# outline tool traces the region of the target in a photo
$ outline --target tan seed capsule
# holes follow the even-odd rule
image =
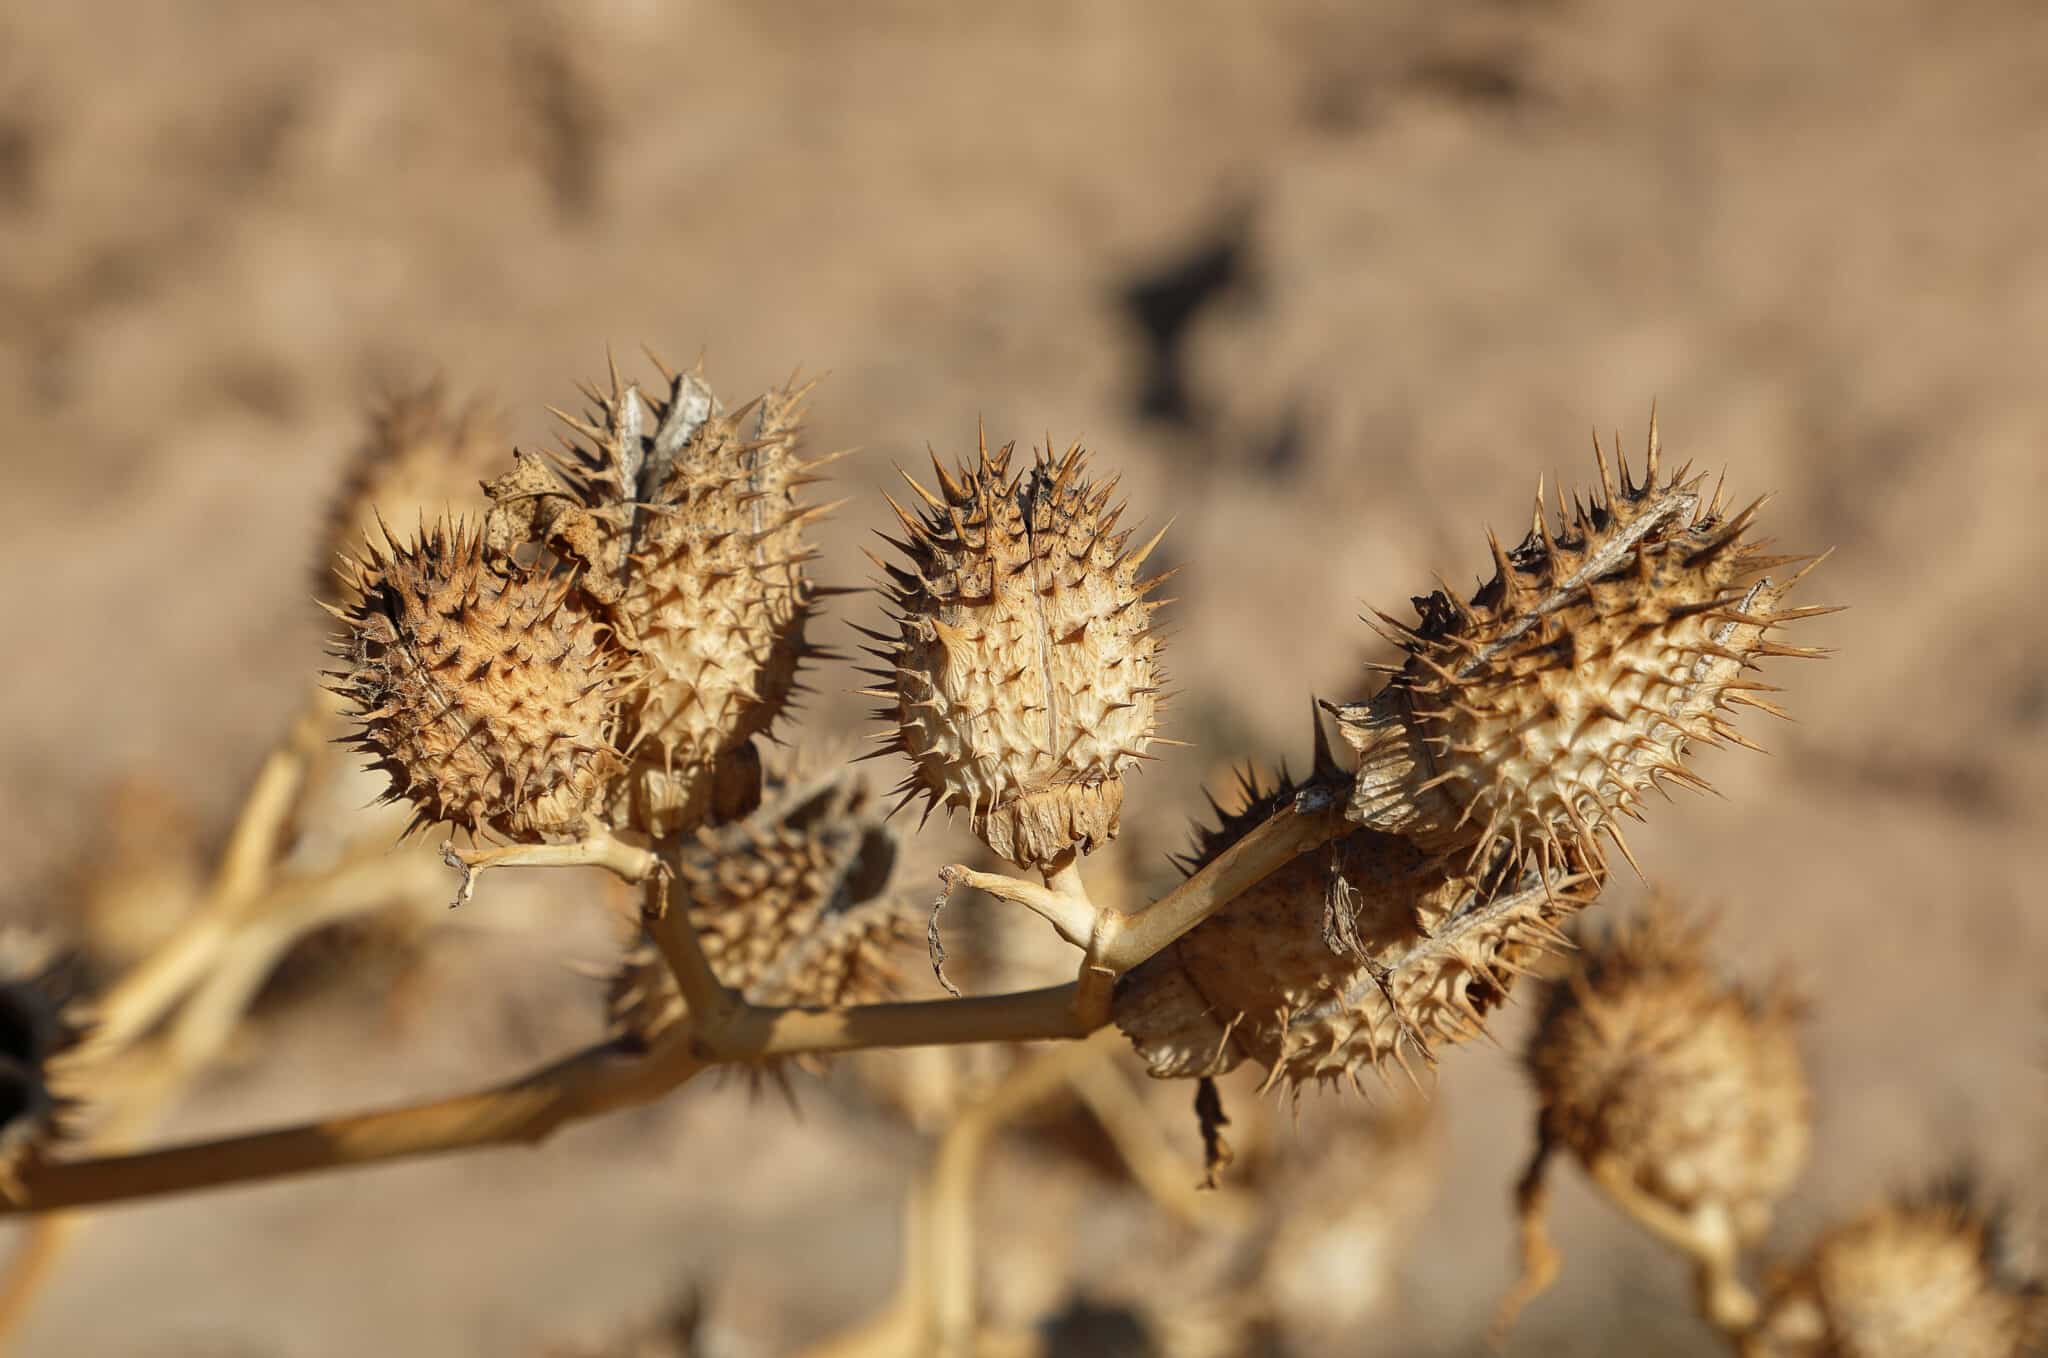
[[[2018,1358],[2048,1339],[2048,1298],[2040,1281],[2016,1275],[1998,1224],[1970,1202],[1968,1193],[1950,1188],[1928,1200],[1885,1205],[1826,1235],[1803,1262],[1775,1274],[1766,1297],[1762,1321],[1742,1343],[1744,1358]]]
[[[809,385],[786,385],[729,414],[697,373],[663,373],[663,391],[622,383],[614,368],[608,393],[588,391],[593,407],[581,417],[560,414],[574,434],[565,469],[525,453],[513,471],[493,484],[488,540],[499,551],[537,543],[577,567],[578,586],[600,605],[614,627],[632,683],[622,716],[622,743],[632,756],[621,813],[660,836],[747,813],[759,798],[760,777],[751,742],[789,708],[802,659],[824,653],[806,643],[803,632],[820,591],[806,578],[804,527],[830,509],[802,504],[798,492],[830,457],[804,462],[795,454]]]
[[[1515,980],[1562,940],[1557,923],[1597,895],[1601,875],[1590,865],[1548,881],[1521,873],[1481,890],[1454,865],[1395,835],[1362,829],[1286,864],[1127,976],[1117,989],[1112,1015],[1156,1077],[1219,1075],[1249,1058],[1289,1084],[1356,1082],[1360,1069],[1429,1063],[1438,1045],[1482,1035],[1487,1014],[1505,1000]],[[1216,856],[1294,797],[1298,789],[1285,779],[1272,791],[1248,784],[1246,808],[1199,835],[1190,872]],[[1319,749],[1317,778],[1341,783],[1342,776]]]
[[[1706,953],[1703,928],[1668,905],[1659,905],[1643,918],[1584,945],[1583,966],[1572,980],[1555,984],[1525,1057],[1541,1106],[1542,1136],[1590,1166],[1605,1159],[1620,1164],[1639,1189],[1685,1213],[1709,1203],[1726,1210],[1739,1244],[1752,1244],[1767,1231],[1775,1204],[1804,1167],[1810,1132],[1809,1093],[1795,1037],[1801,1006],[1783,985],[1756,995],[1722,981]]]
[[[1747,704],[1781,715],[1745,673],[1764,657],[1818,655],[1769,639],[1781,623],[1831,610],[1780,607],[1799,575],[1777,580],[1764,573],[1799,558],[1772,557],[1744,539],[1762,500],[1732,515],[1683,471],[1660,481],[1654,421],[1644,478],[1638,485],[1623,462],[1618,482],[1600,454],[1601,491],[1568,513],[1560,493],[1554,530],[1539,497],[1532,531],[1513,552],[1493,541],[1496,573],[1468,602],[1447,589],[1417,600],[1418,624],[1386,623],[1409,658],[1371,702],[1337,708],[1344,734],[1361,758],[1349,815],[1363,826],[1405,834],[1435,852],[1464,852],[1473,864],[1489,863],[1501,844],[1555,861],[1568,845],[1598,857],[1595,833],[1604,832],[1627,853],[1616,819],[1636,813],[1643,792],[1662,780],[1705,786],[1683,763],[1690,745],[1750,744],[1723,714],[1729,704]]]
[[[892,954],[921,924],[920,914],[888,892],[898,847],[861,785],[842,771],[772,791],[762,807],[744,821],[699,833],[699,843],[685,851],[670,900],[686,909],[719,979],[756,1004],[836,1006],[876,1002],[892,997],[901,981]],[[632,949],[613,978],[607,998],[614,1031],[643,1043],[655,1041],[686,1015],[684,1001],[658,949],[645,938]]]
[[[488,554],[478,532],[443,520],[417,541],[370,548],[353,569],[354,598],[346,607],[330,609],[345,625],[335,651],[345,664],[333,684],[362,725],[354,741],[391,780],[387,799],[412,804],[417,825],[447,822],[480,835],[527,841],[578,834],[588,817],[601,811],[622,765],[614,744],[619,671],[603,625],[585,613],[569,582]]]
[[[899,632],[869,651],[884,661],[883,686],[867,691],[889,703],[878,715],[893,727],[889,748],[907,754],[913,769],[900,788],[906,802],[922,794],[932,808],[965,809],[974,831],[998,856],[1041,869],[1106,843],[1117,831],[1125,773],[1154,741],[1161,677],[1147,594],[1166,577],[1138,580],[1140,566],[1159,538],[1128,551],[1129,533],[1114,530],[1125,506],[1111,503],[1115,485],[1086,480],[1087,455],[1077,444],[1055,460],[1048,451],[1012,478],[1010,446],[991,456],[984,440],[976,464],[953,475],[934,460],[939,492],[910,481],[922,503],[915,514],[892,501],[903,527],[908,568],[885,564]]]

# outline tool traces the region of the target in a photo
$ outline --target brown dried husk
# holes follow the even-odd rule
[[[1602,831],[1627,853],[1616,818],[1640,815],[1641,793],[1665,780],[1705,787],[1683,761],[1691,745],[1750,744],[1723,714],[1729,704],[1748,704],[1783,716],[1761,693],[1772,689],[1743,675],[1764,657],[1820,655],[1768,639],[1783,622],[1830,611],[1779,606],[1799,577],[1772,579],[1766,572],[1806,558],[1772,556],[1744,537],[1763,501],[1732,514],[1683,470],[1662,481],[1654,420],[1641,484],[1622,459],[1618,481],[1596,442],[1601,486],[1589,503],[1558,504],[1554,529],[1539,494],[1531,533],[1510,553],[1492,538],[1496,574],[1465,603],[1447,588],[1415,601],[1420,620],[1411,627],[1381,616],[1408,658],[1373,700],[1334,709],[1360,763],[1348,815],[1361,826],[1406,835],[1431,852],[1463,854],[1474,867],[1491,863],[1503,845],[1555,864],[1569,851],[1597,859]]]
[[[898,634],[877,636],[883,686],[867,691],[891,704],[876,714],[891,725],[887,749],[908,755],[913,769],[898,789],[906,802],[922,794],[931,808],[965,809],[973,832],[998,855],[1020,865],[1042,867],[1101,846],[1117,833],[1125,771],[1147,755],[1160,705],[1159,641],[1149,622],[1159,604],[1145,598],[1166,576],[1139,581],[1140,566],[1159,538],[1128,551],[1130,533],[1114,531],[1125,505],[1111,505],[1115,482],[1090,483],[1086,454],[1077,443],[1055,460],[1048,448],[1013,478],[1009,473],[1013,445],[991,456],[983,440],[976,463],[951,474],[933,457],[938,493],[905,476],[923,503],[915,515],[890,499],[903,525],[908,569],[884,563]]]
[[[493,485],[488,540],[496,551],[517,552],[539,545],[574,568],[578,586],[612,624],[632,686],[622,715],[621,740],[632,762],[615,815],[659,836],[746,814],[759,800],[760,776],[751,738],[767,733],[795,696],[800,661],[823,652],[805,643],[804,628],[820,594],[805,576],[804,526],[829,510],[802,505],[797,493],[831,457],[801,462],[795,452],[810,385],[793,381],[728,414],[698,373],[662,370],[664,390],[656,394],[621,380],[613,368],[609,393],[585,389],[593,407],[580,418],[556,412],[575,434],[559,464],[529,453]]]
[[[1641,1190],[1685,1213],[1709,1203],[1724,1208],[1741,1244],[1754,1243],[1768,1230],[1774,1206],[1803,1169],[1810,1139],[1810,1097],[1795,1035],[1801,1004],[1782,982],[1755,994],[1723,981],[1705,953],[1704,928],[1663,902],[1642,918],[1586,944],[1582,969],[1554,986],[1525,1058],[1539,1098],[1544,1144],[1569,1148],[1584,1163],[1617,1162]]]
[[[530,841],[575,835],[604,805],[623,765],[614,743],[620,671],[604,625],[587,613],[569,581],[488,553],[477,530],[443,520],[415,541],[367,547],[365,558],[351,563],[353,598],[346,607],[330,609],[347,628],[335,647],[347,668],[334,673],[334,686],[361,725],[353,740],[391,780],[386,800],[410,803],[417,825],[447,822],[481,836]]]
[[[1361,1067],[1384,1073],[1389,1062],[1413,1076],[1416,1062],[1431,1063],[1438,1045],[1482,1036],[1487,1014],[1506,1000],[1513,983],[1562,942],[1559,923],[1595,898],[1604,877],[1596,865],[1572,859],[1548,878],[1513,869],[1477,885],[1458,863],[1430,855],[1401,837],[1361,829],[1292,860],[1125,977],[1115,993],[1114,1018],[1155,1077],[1182,1078],[1221,1074],[1249,1059],[1269,1069],[1269,1083],[1357,1082]],[[1283,778],[1277,789],[1257,793],[1246,808],[1200,836],[1189,870],[1197,869],[1293,798],[1300,789]],[[1320,757],[1318,779],[1341,779]]]
[[[1742,1344],[1744,1358],[2019,1358],[2048,1341],[2048,1303],[2040,1280],[2019,1274],[2000,1223],[1975,1205],[1967,1189],[1951,1187],[1925,1199],[1884,1205],[1827,1234],[1801,1263],[1776,1272],[1767,1291],[1761,1322]]]
[[[842,771],[771,791],[763,806],[743,821],[699,833],[697,843],[684,850],[668,908],[686,908],[715,974],[754,1004],[830,1007],[879,1002],[894,997],[901,983],[896,954],[921,928],[922,914],[888,891],[899,847],[863,786]],[[618,967],[607,991],[613,1031],[641,1043],[654,1042],[687,1015],[685,1002],[659,949],[643,934]]]

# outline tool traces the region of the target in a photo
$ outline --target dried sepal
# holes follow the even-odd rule
[[[345,667],[334,674],[334,686],[361,725],[353,740],[391,780],[386,799],[412,805],[416,824],[449,823],[479,835],[526,841],[574,835],[603,807],[623,764],[615,744],[622,674],[604,624],[587,613],[569,580],[488,552],[475,529],[443,519],[412,540],[367,548],[351,565],[353,598],[333,612],[346,628],[334,646]]]
[[[1783,607],[1782,601],[1797,579],[1766,574],[1799,558],[1774,557],[1745,537],[1762,500],[1734,513],[1684,470],[1661,480],[1654,420],[1641,481],[1622,458],[1618,478],[1597,446],[1601,486],[1588,503],[1558,498],[1554,528],[1539,493],[1532,529],[1512,552],[1493,539],[1495,575],[1466,602],[1447,588],[1416,600],[1417,624],[1384,623],[1408,659],[1370,702],[1337,708],[1342,731],[1361,759],[1349,815],[1362,826],[1405,834],[1435,852],[1464,854],[1473,866],[1492,862],[1500,845],[1556,861],[1566,849],[1600,858],[1603,832],[1627,853],[1617,818],[1638,815],[1643,792],[1667,780],[1696,788],[1706,784],[1683,763],[1693,745],[1753,744],[1730,723],[1725,708],[1739,703],[1778,712],[1747,673],[1765,657],[1817,655],[1771,639],[1781,624],[1827,610]]]
[[[1622,1169],[1638,1190],[1685,1214],[1723,1212],[1738,1245],[1754,1244],[1769,1228],[1774,1206],[1804,1167],[1810,1136],[1810,1097],[1796,1038],[1802,1004],[1782,981],[1755,992],[1723,980],[1705,948],[1706,927],[1667,902],[1660,902],[1643,916],[1582,943],[1582,963],[1572,976],[1553,985],[1524,1059],[1540,1103],[1540,1136],[1545,1144],[1570,1151],[1588,1168],[1606,1160]]]
[[[1270,1070],[1270,1079],[1296,1085],[1350,1081],[1366,1066],[1384,1073],[1389,1063],[1413,1076],[1417,1063],[1429,1064],[1438,1045],[1483,1035],[1486,1016],[1506,999],[1515,980],[1561,942],[1560,922],[1595,897],[1603,878],[1597,866],[1571,857],[1546,879],[1533,871],[1497,873],[1478,885],[1456,863],[1430,854],[1400,836],[1362,829],[1287,863],[1127,976],[1117,989],[1113,1015],[1155,1077],[1220,1075],[1248,1058]],[[1285,778],[1274,790],[1248,785],[1248,807],[1201,835],[1188,867],[1195,870],[1298,793]],[[1319,757],[1317,778],[1342,778]]]
[[[482,484],[495,469],[506,445],[496,412],[481,402],[453,405],[443,384],[439,381],[387,398],[370,410],[364,439],[352,458],[331,507],[318,572],[318,596],[331,600],[337,595],[336,561],[355,554],[359,542],[382,539],[381,519],[400,526],[471,514],[483,508]]]
[[[1157,536],[1136,549],[1116,526],[1126,506],[1113,501],[1115,482],[1090,482],[1085,452],[1077,443],[1057,458],[1047,449],[1012,477],[1013,444],[991,455],[983,439],[976,462],[950,473],[934,458],[937,492],[910,480],[919,502],[914,513],[892,500],[905,536],[895,543],[908,565],[884,565],[897,631],[869,650],[884,663],[871,694],[887,704],[877,715],[891,726],[888,748],[906,754],[913,768],[898,790],[906,802],[923,795],[930,808],[965,809],[974,832],[998,855],[1021,865],[1043,867],[1104,844],[1117,833],[1125,773],[1153,743],[1160,700],[1159,640],[1149,622],[1160,602],[1146,598],[1165,577],[1138,578]]]
[[[41,935],[18,928],[0,929],[0,1194],[16,1199],[20,1173],[66,1135],[74,1101],[64,1090],[63,1063],[83,1035],[84,1019],[75,997],[78,977],[77,963]]]
[[[2041,1280],[2021,1268],[1998,1213],[1986,1210],[1966,1183],[1957,1182],[1927,1195],[1881,1205],[1824,1235],[1803,1261],[1774,1271],[1767,1288],[1761,1321],[1742,1343],[1743,1358],[1979,1358],[2020,1358],[2048,1341],[2048,1295]]]
[[[760,809],[743,821],[698,833],[697,842],[684,851],[676,881],[670,885],[670,908],[686,908],[716,975],[754,1004],[839,1006],[888,1000],[901,984],[894,952],[921,929],[922,913],[888,892],[899,846],[861,783],[841,772],[774,790]],[[659,950],[644,936],[631,948],[608,986],[608,1007],[614,1031],[642,1043],[654,1041],[686,1016],[685,1003]]]
[[[805,527],[829,509],[803,504],[799,493],[830,458],[802,461],[795,452],[810,385],[793,381],[729,414],[697,372],[664,372],[658,392],[621,380],[614,366],[608,391],[586,388],[591,405],[580,417],[557,412],[573,434],[559,459],[522,452],[513,471],[492,484],[487,539],[495,551],[514,552],[537,546],[574,567],[578,586],[610,621],[634,682],[621,729],[632,764],[620,813],[658,836],[745,814],[759,798],[759,774],[749,768],[752,736],[767,733],[795,696],[801,660],[821,653],[803,638],[819,592],[806,576]]]

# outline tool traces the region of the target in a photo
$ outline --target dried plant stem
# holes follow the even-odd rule
[[[1728,1213],[1717,1205],[1704,1205],[1686,1214],[1641,1190],[1620,1160],[1604,1158],[1587,1167],[1591,1179],[1616,1206],[1660,1240],[1685,1254],[1693,1263],[1697,1307],[1703,1319],[1730,1338],[1746,1333],[1756,1322],[1759,1304],[1739,1276],[1740,1248]]]
[[[529,1075],[486,1090],[425,1103],[167,1149],[38,1167],[21,1210],[114,1203],[181,1191],[255,1182],[309,1172],[492,1145],[539,1143],[564,1123],[644,1103],[681,1085],[704,1067],[689,1051],[686,1036],[678,1035],[638,1059],[627,1059],[615,1044],[600,1044]]]
[[[1338,836],[1347,828],[1340,794],[1312,786],[1157,902],[1124,919],[1102,948],[1098,963],[1119,976],[1153,956],[1289,860]]]
[[[451,842],[443,846],[443,859],[462,873],[462,882],[454,903],[460,905],[472,897],[477,879],[484,871],[519,866],[553,867],[588,866],[602,867],[629,883],[640,883],[656,873],[662,860],[655,851],[620,838],[607,829],[593,824],[582,840],[564,844],[520,844],[490,849],[457,850]]]
[[[309,764],[309,715],[296,724],[290,738],[267,757],[238,815],[205,900],[168,941],[118,982],[96,1005],[94,1028],[86,1048],[96,1060],[119,1052],[157,1024],[207,973],[268,881]]]
[[[1046,871],[1043,885],[1004,875],[978,871],[956,864],[941,870],[942,881],[967,885],[1001,899],[1025,906],[1048,920],[1063,939],[1077,948],[1087,948],[1095,930],[1099,912],[1086,893],[1070,853],[1059,868]]]
[[[1108,1014],[1077,1009],[1086,982],[993,996],[819,1009],[749,1005],[716,982],[683,910],[663,908],[654,929],[693,1009],[692,1018],[636,1061],[611,1044],[596,1047],[505,1085],[405,1107],[148,1152],[34,1166],[23,1173],[19,1199],[0,1205],[0,1214],[108,1203],[495,1144],[540,1141],[563,1123],[650,1101],[668,1093],[710,1063],[886,1047],[1082,1038],[1103,1025]],[[1096,943],[1083,967],[1106,995],[1106,981],[1164,947],[1291,858],[1339,834],[1344,824],[1336,796],[1313,789],[1144,911],[1128,917],[1099,911]],[[1105,917],[1119,921],[1110,931],[1099,928]]]
[[[445,881],[439,866],[421,855],[392,855],[381,849],[360,851],[328,872],[278,885],[251,902],[238,928],[228,931],[211,969],[190,993],[161,1044],[135,1063],[140,1073],[131,1084],[116,1084],[98,1100],[112,1105],[107,1118],[90,1139],[94,1152],[103,1156],[124,1152],[148,1135],[181,1093],[218,1058],[282,957],[310,932],[341,919],[380,908],[395,897],[419,898],[439,892]],[[86,1222],[85,1214],[70,1210],[38,1216],[8,1262],[0,1288],[0,1344],[18,1329],[36,1297]]]
[[[1489,1343],[1496,1349],[1503,1347],[1523,1309],[1553,1284],[1561,1268],[1561,1257],[1549,1239],[1545,1224],[1549,1195],[1547,1173],[1556,1145],[1539,1126],[1537,1147],[1517,1186],[1516,1197],[1520,1260],[1519,1277],[1499,1304],[1488,1333]]]
[[[932,1170],[918,1179],[909,1199],[903,1269],[895,1298],[876,1318],[807,1352],[804,1358],[978,1358],[1004,1346],[1033,1352],[1028,1339],[1005,1345],[1001,1337],[982,1331],[978,1319],[974,1221],[975,1195],[988,1145],[1003,1125],[1051,1097],[1083,1071],[1103,1065],[1112,1048],[1100,1037],[1038,1053],[1009,1071],[986,1096],[960,1112],[941,1137]]]
[[[932,1296],[932,1351],[944,1358],[971,1358],[978,1310],[973,1207],[983,1159],[992,1137],[1006,1123],[1050,1097],[1065,1085],[1072,1073],[1101,1056],[1103,1037],[1042,1052],[1009,1073],[988,1097],[964,1111],[942,1139],[933,1168],[931,1242],[933,1254]]]

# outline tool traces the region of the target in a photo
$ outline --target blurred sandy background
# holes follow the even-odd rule
[[[1778,491],[1767,525],[1790,550],[1838,546],[1811,595],[1853,610],[1801,628],[1838,660],[1776,667],[1798,726],[1760,730],[1774,756],[1706,756],[1724,800],[1688,799],[1631,837],[1649,874],[1725,911],[1724,942],[1738,971],[1794,965],[1813,987],[1817,1160],[1779,1225],[1780,1241],[1962,1157],[2039,1188],[2048,1086],[2048,695],[2041,507],[2048,492],[2048,10],[2024,0],[1697,5],[1656,1],[961,6],[662,3],[6,3],[0,6],[0,447],[5,469],[0,895],[10,912],[61,917],[67,864],[95,852],[96,812],[116,778],[155,777],[216,837],[319,658],[321,623],[307,596],[314,531],[371,395],[433,376],[497,399],[522,444],[547,434],[542,408],[644,341],[741,397],[799,366],[823,373],[811,448],[857,444],[822,576],[856,584],[888,467],[974,437],[1087,439],[1186,565],[1173,652],[1181,749],[1136,783],[1126,823],[1149,850],[1175,847],[1198,783],[1235,757],[1305,757],[1308,694],[1354,695],[1375,645],[1355,615],[1482,569],[1485,524],[1518,534],[1539,473],[1590,480],[1589,425],[1639,447],[1653,396],[1669,452],[1729,471],[1734,492]],[[875,1306],[892,1284],[900,1192],[923,1151],[913,1136],[806,1089],[803,1112],[707,1083],[662,1108],[576,1129],[551,1145],[110,1212],[45,1295],[17,1351],[32,1355],[510,1355],[653,1309],[691,1280],[741,1299],[783,1343],[819,1335]],[[565,918],[559,929],[505,929],[439,958],[424,1006],[394,1021],[374,986],[334,988],[205,1084],[171,1128],[188,1135],[455,1087],[519,1069],[596,1031],[590,987],[557,964],[604,941]],[[1397,1315],[1355,1339],[1356,1354],[1473,1354],[1511,1257],[1507,1199],[1529,1113],[1507,1049],[1471,1048],[1444,1063],[1445,1188],[1412,1246]],[[1679,1271],[1566,1177],[1556,1230],[1570,1258],[1560,1288],[1524,1321],[1522,1353],[1706,1353]],[[815,740],[858,723],[847,671],[828,672],[803,732]]]

